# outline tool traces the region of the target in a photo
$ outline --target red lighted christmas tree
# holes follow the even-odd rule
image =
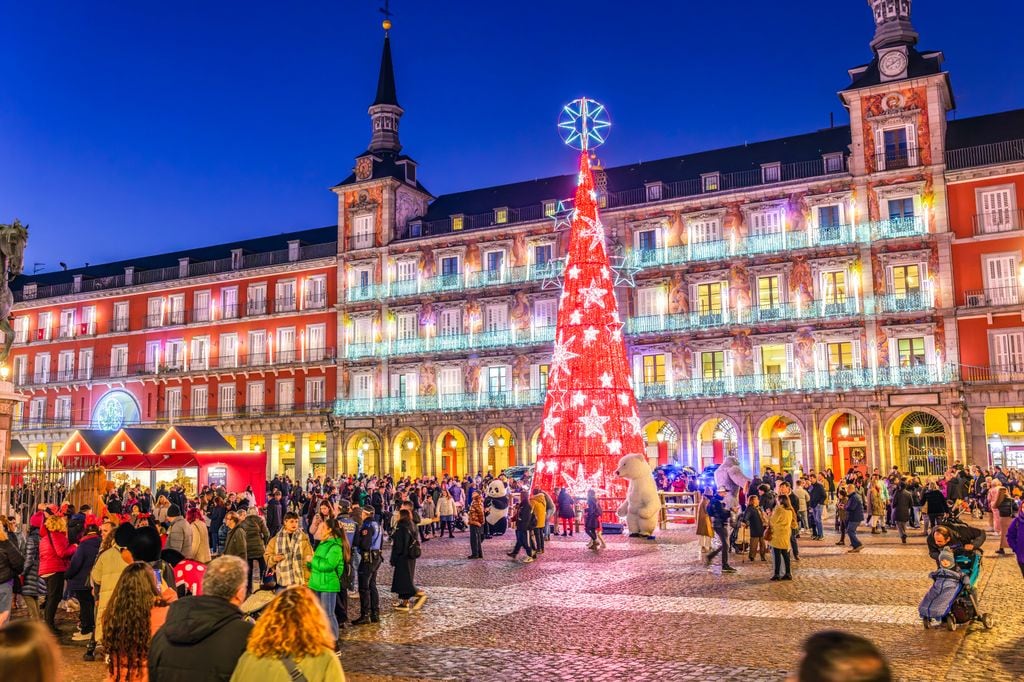
[[[606,514],[614,511],[625,496],[627,481],[613,476],[620,458],[627,454],[644,454],[645,450],[636,398],[630,384],[621,320],[614,292],[615,278],[606,249],[605,233],[598,216],[595,188],[587,149],[580,154],[578,184],[572,216],[563,288],[559,304],[555,341],[549,369],[534,487],[549,491],[566,485],[575,497],[585,497],[588,488],[595,488]]]

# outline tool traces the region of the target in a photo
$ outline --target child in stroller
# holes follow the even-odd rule
[[[975,621],[981,622],[987,630],[994,626],[994,620],[990,613],[981,613],[978,605],[976,585],[981,568],[981,550],[968,544],[969,549],[947,542],[932,556],[937,558],[938,568],[928,575],[934,582],[919,605],[919,612],[925,630],[945,623],[948,630],[955,631],[959,626]],[[939,535],[940,527],[935,534]]]

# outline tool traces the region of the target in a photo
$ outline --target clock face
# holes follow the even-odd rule
[[[372,159],[369,157],[364,157],[357,159],[355,171],[357,180],[364,180],[370,178],[372,173],[373,163]]]
[[[907,65],[907,58],[901,51],[891,51],[882,55],[879,61],[879,65],[881,73],[890,77],[895,77],[904,73]]]

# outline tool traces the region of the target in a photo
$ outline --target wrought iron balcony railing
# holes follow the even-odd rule
[[[1014,284],[1010,286],[971,290],[965,290],[964,301],[964,306],[968,308],[981,308],[1008,305],[1016,306],[1024,302],[1024,293],[1020,284]]]

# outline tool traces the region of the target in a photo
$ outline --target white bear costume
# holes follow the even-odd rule
[[[614,474],[629,481],[626,499],[617,511],[618,516],[626,518],[630,537],[642,537],[653,538],[661,505],[651,466],[645,456],[637,454],[629,454],[620,459]]]
[[[733,509],[739,506],[738,491],[744,489],[749,485],[750,481],[743,473],[738,459],[732,455],[726,455],[722,463],[715,472],[714,476],[716,485],[723,496],[726,508]]]
[[[484,497],[484,504],[486,509],[485,518],[485,535],[503,535],[508,527],[507,519],[509,504],[508,490],[506,484],[499,479],[494,479],[486,486]]]

